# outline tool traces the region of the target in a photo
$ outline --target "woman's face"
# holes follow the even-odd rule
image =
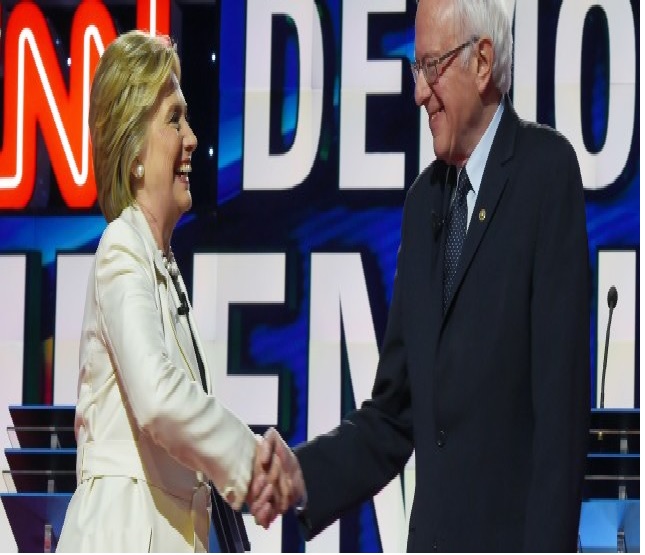
[[[145,171],[141,186],[146,196],[146,204],[154,203],[159,213],[176,220],[192,206],[192,199],[190,191],[189,175],[191,171],[191,156],[197,145],[197,140],[187,120],[187,106],[176,76],[173,74],[170,83],[162,89],[156,110],[151,117],[148,127],[145,148],[137,160],[144,165]]]

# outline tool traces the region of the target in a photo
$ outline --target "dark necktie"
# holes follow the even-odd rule
[[[467,206],[466,197],[470,187],[470,183],[464,166],[459,175],[455,196],[449,215],[444,261],[443,311],[445,312],[453,290],[457,266],[464,242],[467,229]]]

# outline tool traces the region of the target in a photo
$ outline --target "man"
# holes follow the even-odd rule
[[[268,435],[305,507],[302,518],[308,539],[321,531],[350,507],[374,495],[400,472],[414,449],[416,453],[416,488],[408,538],[408,551],[576,551],[589,410],[588,258],[583,191],[576,155],[567,140],[552,129],[519,120],[507,95],[511,81],[512,40],[510,22],[500,0],[419,0],[415,28],[415,101],[426,109],[437,159],[417,179],[406,197],[393,298],[371,399],[331,432],[297,448],[294,456],[273,430]],[[258,502],[251,509],[271,512]]]

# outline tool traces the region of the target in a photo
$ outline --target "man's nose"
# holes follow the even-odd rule
[[[431,97],[432,91],[427,82],[422,72],[419,72],[416,79],[415,84],[414,92],[415,100],[416,104],[420,107]]]

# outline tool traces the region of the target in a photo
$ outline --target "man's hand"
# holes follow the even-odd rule
[[[262,510],[258,513],[254,513],[255,521],[266,529],[278,514],[287,510],[285,491],[289,490],[285,482],[288,478],[282,471],[282,464],[279,458],[272,451],[270,444],[263,439],[257,442],[254,462],[252,479],[249,485],[246,501],[248,506],[252,507],[258,498],[263,499]]]
[[[266,529],[277,516],[284,513],[290,506],[305,499],[306,495],[304,481],[299,463],[294,454],[279,434],[274,428],[270,428],[265,434],[264,439],[258,446],[252,482],[250,486],[247,502],[256,522]]]

